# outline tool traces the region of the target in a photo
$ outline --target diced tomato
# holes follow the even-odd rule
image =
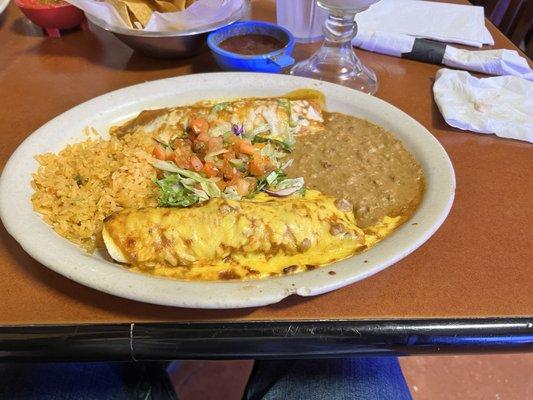
[[[203,172],[205,173],[207,177],[213,177],[217,176],[219,172],[215,165],[212,163],[208,162],[204,164],[202,171]]]
[[[188,139],[180,138],[176,138],[173,143],[173,146],[172,146],[174,149],[184,147],[190,147],[192,143],[192,141]]]
[[[166,158],[166,154],[165,147],[160,144],[161,143],[156,143],[154,148],[152,152],[152,155],[156,158],[160,160],[165,160]]]
[[[252,155],[254,153],[255,149],[253,145],[250,141],[246,140],[241,140],[237,145],[237,151],[240,153],[248,155]]]
[[[194,133],[198,135],[199,134],[203,133],[207,134],[207,133],[209,129],[209,125],[206,119],[199,117],[194,117],[196,118],[192,118],[189,122],[189,126]]]
[[[236,170],[234,175],[233,180],[241,178],[244,178],[245,174],[237,170]]]
[[[162,147],[156,146],[153,151],[152,154],[153,157],[160,160],[165,160],[166,158],[166,153],[164,148]]]
[[[204,166],[202,162],[196,155],[192,155],[190,158],[190,163],[192,167],[195,171],[200,171],[202,170]]]
[[[191,169],[191,165],[189,160],[184,159],[180,158],[181,159],[176,159],[174,160],[177,166],[184,169]]]
[[[192,168],[191,161],[191,156],[193,155],[192,151],[190,147],[182,147],[174,150],[173,160],[177,165],[178,167],[186,169],[190,169]]]
[[[166,153],[166,160],[169,161],[173,160],[174,156],[174,153],[172,149],[171,148],[167,148],[165,149]]]
[[[221,171],[223,175],[226,179],[232,179],[237,173],[238,172],[229,162],[225,161],[223,164],[222,170]]]
[[[250,174],[254,176],[259,177],[265,174],[267,165],[263,157],[256,153],[251,159],[249,164],[249,168]]]
[[[235,152],[233,151],[232,146],[230,146],[227,152],[222,154],[222,156],[223,160],[228,161],[232,159],[236,158]]]
[[[203,142],[209,142],[210,138],[210,136],[205,132],[201,132],[196,138],[196,140]]]
[[[209,138],[208,147],[208,153],[210,153],[218,151],[223,149],[223,138],[221,137],[211,137],[213,138]]]
[[[159,143],[156,143],[156,144],[152,153],[153,156],[158,159],[163,161],[168,160],[172,160],[174,156],[173,150],[169,148],[165,147]]]

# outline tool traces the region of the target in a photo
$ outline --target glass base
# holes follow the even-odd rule
[[[354,63],[348,63],[348,65],[342,63],[338,63],[321,62],[313,57],[312,58],[302,61],[294,65],[290,72],[291,75],[306,77],[327,81],[349,87],[371,95],[375,94],[378,89],[378,80],[373,70],[365,66],[358,60]]]

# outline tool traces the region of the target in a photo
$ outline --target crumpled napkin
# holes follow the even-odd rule
[[[378,32],[399,33],[421,38],[426,38],[449,43],[458,43],[478,47],[487,44],[494,45],[494,40],[486,27],[483,7],[417,0],[382,0],[372,6],[368,10],[357,15],[356,19],[360,32],[367,33]]]
[[[474,51],[459,49],[451,46],[447,46],[443,61],[444,64],[450,67],[465,69],[492,75],[514,75],[529,80],[533,80],[533,71],[529,65],[527,60],[523,57],[515,50],[502,49]]]
[[[173,32],[183,30],[189,30],[198,28],[213,24],[224,20],[243,7],[245,0],[198,0],[182,12],[174,12],[164,13],[154,12],[145,27],[143,31],[164,32]],[[69,3],[81,9],[85,12],[103,21],[108,25],[118,27],[125,29],[131,29],[122,18],[114,7],[109,2],[94,0],[65,0]]]
[[[447,123],[456,128],[482,133],[491,133],[501,137],[521,140],[533,143],[533,82],[514,76],[507,76],[484,78],[479,79],[464,71],[458,71],[447,69],[441,69],[437,72],[436,81],[433,87],[434,97],[440,111]]]
[[[492,50],[465,50],[441,43],[427,40],[421,40],[409,35],[386,32],[361,32],[353,39],[353,45],[366,50],[398,57],[405,57],[408,53],[412,59],[440,64],[455,68],[468,70],[493,75],[514,75],[533,81],[533,72],[526,59],[515,50],[502,49]],[[413,57],[413,49],[417,41],[417,50],[416,57]]]

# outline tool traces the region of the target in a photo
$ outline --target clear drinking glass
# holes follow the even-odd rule
[[[317,6],[316,0],[277,0],[276,5],[277,23],[290,31],[294,35],[296,42],[305,43],[315,42],[323,39],[323,25],[327,15],[324,9]]]
[[[293,75],[303,76],[328,81],[351,87],[366,93],[373,94],[378,90],[378,80],[374,71],[363,65],[355,53],[351,43],[357,32],[357,25],[355,21],[356,14],[365,10],[380,0],[317,0],[318,5],[328,11],[329,14],[324,24],[325,40],[320,49],[308,59],[298,63],[289,71]]]

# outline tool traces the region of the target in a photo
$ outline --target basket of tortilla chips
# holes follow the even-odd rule
[[[209,32],[230,24],[246,16],[249,11],[249,0],[66,0],[70,3],[82,9],[90,22],[105,30],[110,31],[122,41],[132,48],[150,56],[169,58],[179,58],[192,55],[204,49],[206,36]]]

